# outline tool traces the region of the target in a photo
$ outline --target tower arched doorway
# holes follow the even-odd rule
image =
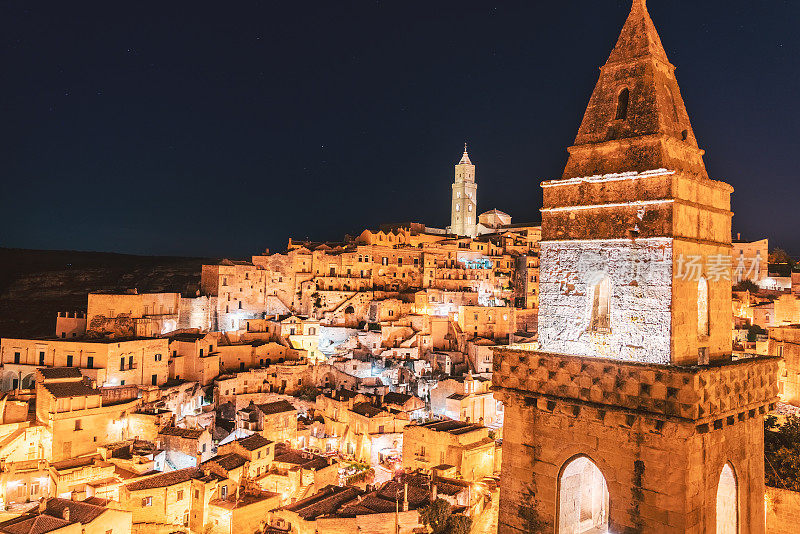
[[[719,480],[716,497],[716,534],[738,534],[738,485],[735,473],[730,463],[726,463],[722,469]]]
[[[606,481],[600,470],[592,460],[584,456],[579,456],[567,462],[562,469],[558,482],[558,534],[599,534],[608,532],[609,495]]]

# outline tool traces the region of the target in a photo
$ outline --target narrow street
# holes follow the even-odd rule
[[[491,506],[481,514],[473,524],[471,531],[471,534],[496,534],[498,526],[499,489],[493,493]]]

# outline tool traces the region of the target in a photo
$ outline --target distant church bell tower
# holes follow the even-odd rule
[[[465,142],[463,155],[459,163],[455,165],[455,179],[452,185],[451,218],[450,233],[460,236],[477,237],[477,200],[476,196],[477,186],[475,182],[475,167],[470,160]]]

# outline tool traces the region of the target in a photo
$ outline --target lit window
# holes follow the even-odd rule
[[[730,464],[728,462],[722,469],[719,480],[716,497],[716,530],[717,534],[736,534],[738,531],[738,508],[737,504],[738,500],[737,482],[735,474]]]
[[[698,336],[705,336],[709,335],[709,314],[708,291],[708,283],[705,277],[701,277],[698,283]]]
[[[593,286],[592,299],[592,312],[591,317],[590,330],[595,332],[606,333],[610,331],[610,298],[611,286],[610,281],[607,277]]]

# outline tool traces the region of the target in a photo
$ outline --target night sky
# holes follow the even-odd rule
[[[629,9],[629,0],[539,2],[421,1],[326,2],[4,2],[0,10],[0,172],[0,246],[234,257],[284,249],[288,238],[337,239],[383,222],[414,220],[441,227],[449,223],[450,183],[465,140],[477,169],[479,212],[498,207],[519,222],[539,221],[540,181],[559,177],[599,71],[614,44]],[[734,229],[752,240],[764,237],[800,256],[800,192],[798,126],[800,119],[800,2],[793,0],[649,0],[649,9],[677,76],[710,176],[733,184]]]

